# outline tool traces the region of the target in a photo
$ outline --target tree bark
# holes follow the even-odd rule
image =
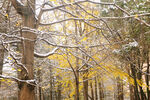
[[[83,72],[83,76],[84,74],[83,79],[83,92],[84,100],[88,100],[88,70],[84,71],[86,72]],[[87,65],[86,68],[88,67]]]
[[[139,85],[140,95],[140,99],[145,100],[146,100],[146,96],[141,85]],[[142,70],[142,66],[144,65],[141,65],[141,61],[139,57],[138,60],[138,67],[141,71]],[[142,73],[139,71],[137,74],[137,76],[138,80],[142,80]],[[138,55],[139,55],[139,54],[138,53]]]
[[[0,75],[2,75],[3,66],[4,56],[4,49],[2,45],[0,45]],[[0,88],[1,86],[1,80],[0,82]]]
[[[134,96],[136,100],[140,100],[138,89],[138,85],[136,79],[136,72],[135,65],[131,64],[131,71],[134,81],[134,86],[135,84],[134,89]]]
[[[150,100],[150,96],[149,83],[149,75],[146,75],[146,79],[147,91],[147,96],[148,100]],[[149,52],[147,52],[147,60],[146,58],[147,62],[147,72],[146,70],[147,74],[149,74],[149,68],[150,70],[149,66],[150,68],[149,59]]]
[[[99,90],[99,96],[100,100],[104,100],[104,89],[103,80],[102,79],[98,82]]]
[[[97,87],[97,78],[95,76],[95,100],[98,100]]]
[[[118,100],[124,100],[123,88],[123,84],[122,80],[118,77],[117,80],[117,96]]]
[[[62,85],[59,81],[58,84],[56,95],[58,96],[56,96],[57,100],[61,100],[61,95],[62,97],[61,92]],[[58,80],[61,80],[62,79],[59,75],[57,76]]]
[[[61,100],[61,84],[59,84],[58,89],[58,100]]]
[[[76,73],[75,81],[76,85],[75,90],[75,100],[79,100],[79,74],[78,67],[79,69],[78,64],[78,60],[80,59],[76,58],[76,66],[75,75]]]
[[[135,100],[134,97],[134,89],[133,85],[129,84],[130,96],[130,100]]]
[[[90,85],[91,89],[91,100],[94,100],[94,94],[93,85],[91,81]]]
[[[23,37],[28,39],[32,39],[30,40],[23,40],[22,43],[23,53],[22,62],[24,66],[25,64],[25,68],[26,67],[28,71],[28,75],[25,74],[27,74],[23,69],[20,74],[22,80],[30,80],[34,79],[33,71],[34,57],[34,41],[36,37],[35,34],[28,32],[26,32],[22,34]],[[19,100],[35,100],[34,86],[32,86],[26,83],[20,83],[21,87],[20,86],[19,96]],[[33,17],[34,16],[23,16],[24,27],[25,26],[33,28],[34,26],[34,22],[35,24]]]
[[[80,99],[79,88],[79,58],[76,57],[76,62],[75,75],[76,73],[75,78],[75,84],[76,82],[75,86],[76,84],[75,91],[75,100],[79,100]],[[75,33],[78,37],[78,33],[77,30],[78,32],[77,23],[75,20]],[[78,44],[78,41],[76,39],[76,44]],[[76,49],[76,52],[78,52],[78,49]]]
[[[34,33],[28,32],[24,32],[22,33],[21,33],[23,38],[25,38],[22,41],[22,63],[25,67],[28,70],[22,69],[22,70],[19,74],[19,78],[23,80],[33,80],[34,78],[33,70],[34,60],[34,47],[36,36]],[[11,0],[12,3],[18,14],[20,14],[22,17],[23,26],[31,28],[36,28],[35,10],[35,0],[30,0],[30,2],[28,1],[27,0],[27,5],[25,5],[25,6],[21,4],[16,0]],[[21,100],[35,100],[35,89],[34,91],[35,87],[34,86],[27,83],[25,83],[19,82],[18,84],[19,88],[18,99]],[[31,1],[33,3],[30,3]]]
[[[37,96],[38,100],[42,100],[42,90],[40,86],[37,86],[37,89],[38,93],[37,95],[38,97]],[[42,82],[41,81],[41,71],[42,70],[38,69],[37,74],[38,83]]]
[[[52,86],[53,82],[53,78],[52,71],[52,67],[48,68],[50,69],[50,100],[53,100],[53,93],[52,88],[53,90],[53,84]]]

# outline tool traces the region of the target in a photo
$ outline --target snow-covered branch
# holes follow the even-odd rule
[[[9,0],[13,3],[12,4],[16,10],[20,15],[23,15],[24,11],[23,13],[24,5],[20,0]]]
[[[45,58],[51,55],[55,54],[55,52],[60,48],[58,47],[57,47],[52,50],[52,51],[45,54],[41,54],[36,52],[34,52],[34,56],[40,58]]]
[[[37,84],[36,80],[32,79],[33,80],[22,80],[15,77],[11,76],[0,75],[0,79],[9,79],[16,82],[21,82],[26,83],[31,85],[36,86]]]

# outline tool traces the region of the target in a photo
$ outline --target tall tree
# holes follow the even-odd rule
[[[19,74],[19,78],[22,80],[33,80],[34,78],[33,70],[34,60],[34,44],[36,37],[37,36],[33,33],[29,32],[22,32],[21,34],[24,39],[22,41],[22,63],[25,68],[23,69],[22,70]],[[34,28],[32,29],[36,28],[35,10],[35,0],[26,1],[26,5],[23,4],[17,0],[11,0],[12,3],[18,14],[20,14],[22,18],[24,28],[25,27]],[[34,86],[27,83],[19,82],[18,87],[19,85],[19,89],[18,98],[20,100],[35,100],[35,93],[34,88],[35,88]]]
[[[4,58],[4,49],[2,45],[0,45],[0,75],[2,75],[3,64]],[[1,83],[0,81],[0,85],[1,87]]]

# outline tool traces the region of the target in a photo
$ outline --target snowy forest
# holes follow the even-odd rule
[[[150,0],[0,0],[0,100],[150,100],[150,25]]]

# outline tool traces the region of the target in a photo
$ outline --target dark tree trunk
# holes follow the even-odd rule
[[[84,100],[88,100],[88,81],[86,80],[87,81],[83,82],[84,88],[83,86],[84,96]],[[84,79],[88,79],[86,78],[84,77]]]
[[[61,85],[59,85],[58,88],[58,100],[61,100]]]
[[[91,100],[94,100],[94,94],[93,85],[91,81],[90,85],[91,89]]]
[[[130,100],[135,100],[134,97],[134,88],[132,84],[129,84],[130,97]],[[126,70],[127,70],[128,75],[132,76],[131,75],[131,72],[129,66],[128,66]],[[130,66],[131,66],[131,65],[130,64]]]
[[[75,100],[79,100],[79,69],[78,71],[79,65],[79,60],[80,59],[76,58],[76,66],[75,75],[76,73],[75,82],[76,83],[75,86],[76,84],[75,91]]]
[[[76,84],[75,91],[75,100],[79,100],[80,99],[79,88],[79,74],[80,76],[79,71],[79,58],[76,57],[76,62],[75,75],[75,86]],[[78,31],[77,33],[78,29],[77,26],[78,28],[77,23],[75,20],[75,34],[78,35]],[[76,39],[76,44],[78,44],[78,41]],[[76,52],[78,52],[78,49],[76,49]]]
[[[129,84],[130,94],[130,100],[135,100],[134,97],[134,89],[133,85]]]
[[[134,89],[134,94],[135,100],[140,100],[139,94],[137,81],[136,80],[136,72],[135,65],[133,64],[131,64],[131,71],[134,81],[134,86],[135,84]]]
[[[149,76],[150,75],[146,75],[146,79],[147,91],[147,96],[148,100],[150,100],[150,96],[149,83]],[[150,68],[149,59],[149,52],[147,52],[147,72],[146,70],[147,74],[149,74],[149,69],[150,71],[149,66]]]
[[[62,84],[59,82],[58,81],[57,93],[56,92],[57,98],[56,96],[57,100],[61,100],[61,92]],[[58,80],[61,80],[61,77],[59,76],[57,76]]]
[[[97,89],[97,78],[95,76],[95,100],[98,100],[98,96]]]
[[[124,100],[123,88],[123,84],[122,80],[118,77],[117,80],[117,96],[118,100]]]
[[[3,66],[4,56],[4,49],[2,45],[0,45],[0,75],[2,75]],[[1,86],[1,80],[0,82],[0,88]]]
[[[50,69],[50,100],[53,100],[53,90],[52,92],[53,88],[53,78],[52,71],[52,67],[48,68]]]
[[[146,100],[146,96],[143,90],[142,86],[139,85],[140,95],[141,100]],[[140,58],[139,57],[138,60],[138,67],[141,71],[142,69],[143,64],[142,66],[141,63]],[[137,74],[138,81],[139,80],[143,79],[142,78],[142,73],[139,71]]]
[[[102,79],[98,82],[99,90],[99,96],[100,100],[104,100],[104,89],[103,80]]]

